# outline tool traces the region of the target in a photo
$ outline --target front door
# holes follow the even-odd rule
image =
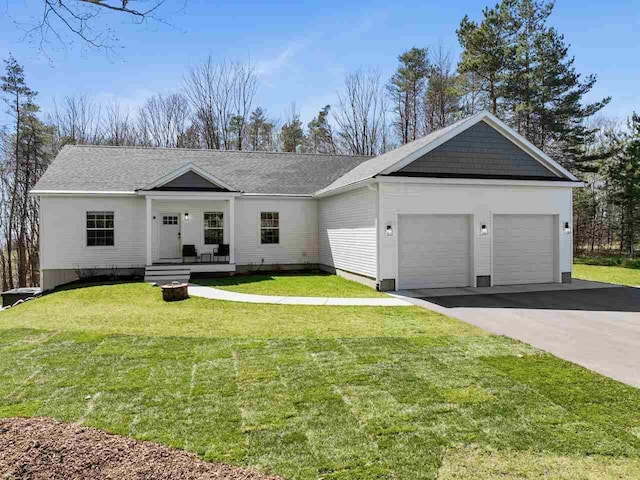
[[[162,259],[174,259],[180,257],[179,246],[180,248],[180,229],[179,214],[162,214],[161,219],[159,233],[159,257]]]

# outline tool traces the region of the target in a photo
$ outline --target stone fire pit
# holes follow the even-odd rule
[[[163,300],[168,302],[172,301],[176,301],[183,300],[189,298],[188,291],[188,283],[183,283],[173,282],[173,283],[164,285],[160,288],[162,289]]]

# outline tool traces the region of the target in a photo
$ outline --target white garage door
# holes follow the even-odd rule
[[[493,256],[494,260],[493,285],[547,283],[554,282],[555,277],[554,273],[556,256],[554,235],[555,229],[554,217],[550,215],[495,215],[494,220],[494,243]]]
[[[470,286],[470,232],[469,217],[465,215],[400,215],[399,220],[399,288],[403,289],[418,288],[434,288]]]

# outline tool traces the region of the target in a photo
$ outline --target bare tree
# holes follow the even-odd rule
[[[130,117],[129,110],[122,107],[118,101],[114,100],[106,105],[103,123],[103,142],[108,145],[117,146],[129,146],[138,144],[137,132],[134,125]]]
[[[338,108],[334,114],[334,118],[338,126],[338,134],[342,149],[350,154],[375,155],[381,153],[386,149],[387,141],[387,130],[385,96],[380,80],[381,76],[379,71],[373,69],[366,72],[361,70],[347,75],[345,79],[344,90],[338,94]]]
[[[95,103],[93,99],[84,93],[83,95],[71,96],[66,96],[60,104],[54,100],[54,106],[53,113],[48,116],[49,123],[54,126],[56,149],[57,150],[65,144],[69,143],[82,145],[87,144],[96,144],[100,143],[102,138],[101,127],[101,106]]]
[[[140,108],[138,116],[138,132],[141,142],[145,145],[159,147],[169,147],[173,148],[180,147],[180,141],[188,127],[188,121],[190,114],[186,97],[179,93],[173,93],[166,96],[159,94],[153,96]]]
[[[250,113],[257,88],[257,78],[253,66],[247,62],[230,62],[224,61],[219,64],[215,64],[210,54],[203,63],[190,69],[185,77],[185,92],[191,104],[194,116],[194,122],[198,124],[205,147],[211,149],[237,149],[242,150],[245,146],[245,140],[247,133]]]
[[[105,26],[105,22],[98,20],[99,14],[108,12],[121,14],[130,17],[137,23],[141,23],[153,18],[159,20],[155,15],[156,11],[164,4],[166,0],[42,0],[43,9],[40,21],[28,31],[28,35],[38,37],[40,48],[44,50],[45,46],[53,38],[64,46],[68,43],[67,34],[80,38],[83,43],[93,48],[106,49],[112,49],[117,43],[117,39],[111,29]]]
[[[425,109],[424,120],[425,118],[425,132],[430,132],[446,126],[454,121],[460,107],[460,97],[459,88],[454,68],[451,54],[440,45],[437,49],[431,49],[430,65],[428,83],[423,104]]]

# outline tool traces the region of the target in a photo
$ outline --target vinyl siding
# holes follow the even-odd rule
[[[272,199],[265,197],[254,198],[240,197],[235,200],[235,233],[236,237],[235,256],[236,264],[243,265],[251,264],[255,265],[266,264],[293,264],[318,263],[318,214],[317,201],[310,199]],[[280,236],[280,244],[260,244],[260,212],[279,212]]]
[[[492,221],[494,215],[511,214],[556,215],[560,226],[568,221],[572,225],[572,210],[571,187],[503,186],[434,184],[425,184],[411,183],[408,178],[406,183],[384,183],[380,185],[380,221],[384,224],[391,223],[396,230],[398,214],[466,214],[471,216],[472,226],[472,239],[471,263],[474,276],[492,275],[492,244],[494,235]],[[398,235],[390,237],[382,236],[380,242],[381,253],[380,278],[385,279],[396,278],[397,268],[397,249]],[[559,227],[555,232],[558,240],[559,258],[559,271],[564,272],[572,272],[572,235],[564,234]],[[489,230],[489,235],[480,235],[480,226],[485,223]]]
[[[145,265],[145,199],[134,197],[45,197],[40,199],[41,217],[40,221],[41,237],[41,269],[107,268],[114,267],[139,267]],[[87,247],[86,242],[86,211],[114,211],[115,233],[114,246]]]
[[[350,272],[375,278],[377,273],[376,223],[377,217],[377,192],[366,187],[360,189],[324,198],[319,201],[319,255],[321,264]]]

